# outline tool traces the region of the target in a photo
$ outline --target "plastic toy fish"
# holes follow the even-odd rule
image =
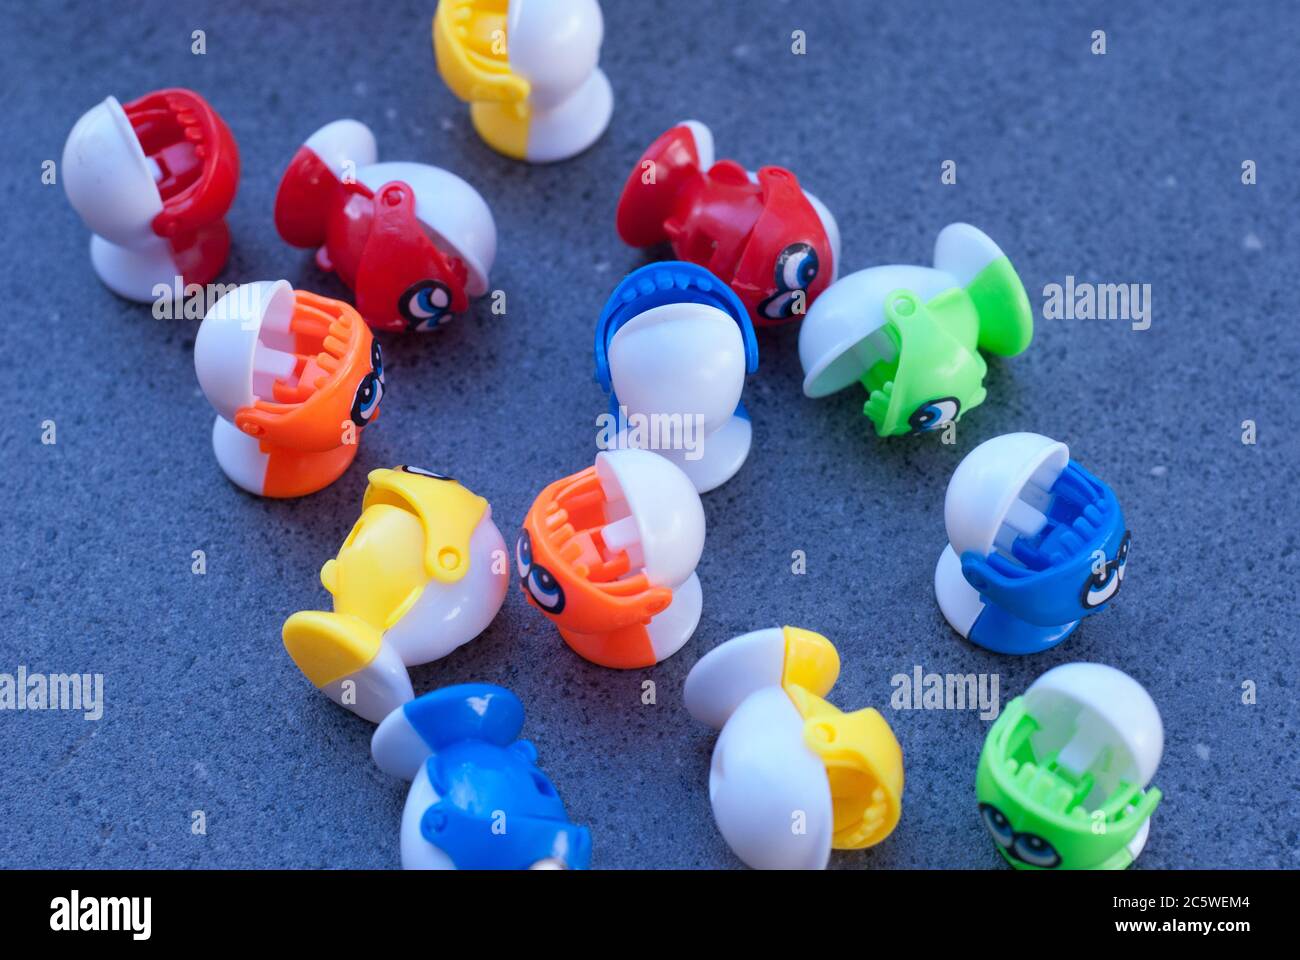
[[[591,854],[590,831],[570,822],[555,786],[537,766],[537,751],[530,742],[517,739],[525,720],[522,704],[510,690],[488,684],[462,684],[427,693],[393,710],[378,726],[372,740],[372,757],[384,772],[412,782],[400,826],[401,863],[405,869],[587,869]]]
[[[320,580],[333,597],[333,612],[303,611],[290,616],[282,628],[285,648],[304,675],[330,699],[376,724],[415,694],[406,668],[439,659],[480,634],[491,623],[504,601],[509,579],[508,553],[487,501],[448,477],[409,466],[370,472],[361,515],[336,556],[322,567]]]
[[[729,288],[704,268],[683,261],[650,264],[628,275],[611,294],[598,321],[595,342],[596,379],[610,395],[610,414],[628,425],[617,434],[619,447],[648,445],[687,474],[700,494],[718,487],[736,473],[748,457],[753,429],[741,398],[746,374],[757,370],[758,348],[752,324],[742,304]],[[637,443],[639,422],[648,425]]]
[[[240,171],[239,155],[233,135],[219,114],[197,92],[172,88],[149,93],[123,106],[112,96],[80,117],[65,143],[60,174],[69,200],[93,233],[90,246],[92,264],[102,282],[120,296],[143,303],[157,299],[160,289],[173,290],[179,277],[182,287],[207,284],[219,274],[229,256],[230,234],[224,218],[235,197]]]
[[[801,319],[818,296],[834,281],[839,267],[840,239],[836,221],[824,204],[802,188],[794,173],[781,167],[762,167],[754,175],[731,159],[715,162],[712,131],[699,121],[686,121],[665,132],[646,151],[628,177],[617,210],[617,230],[624,242],[638,248],[670,242],[676,258],[702,265],[731,286],[757,326],[771,326]]]
[[[935,571],[935,591],[940,608],[954,630],[975,643],[999,653],[1026,654],[1049,649],[1068,637],[1082,618],[1104,610],[1118,593],[1126,575],[1130,536],[1113,490],[1070,458],[1068,446],[1038,434],[1018,433],[995,437],[979,445],[962,460],[949,483],[945,500],[945,521],[950,542],[941,555]]]
[[[381,349],[356,311],[348,304],[292,288],[287,281],[245,283],[222,296],[207,312],[196,337],[193,360],[201,389],[217,412],[211,439],[218,462],[231,481],[254,495],[278,498],[298,497],[315,492],[334,482],[355,459],[363,429],[377,418],[386,383]]]
[[[473,127],[490,147],[507,156],[536,163],[564,160],[581,152],[594,143],[608,126],[614,100],[607,77],[597,66],[603,37],[603,18],[597,0],[440,0],[433,23],[433,40],[439,73],[455,96],[469,103]]]
[[[902,751],[885,718],[872,707],[846,714],[824,699],[836,682],[841,661],[833,645],[822,635],[794,627],[764,629],[739,636],[708,652],[692,669],[685,683],[684,702],[693,717],[721,731],[713,752],[709,781],[710,798],[717,826],[733,851],[745,864],[758,869],[824,869],[832,850],[858,850],[881,843],[900,820],[903,785]]]
[[[1139,856],[1148,839],[1151,816],[1163,794],[1149,785],[1163,753],[1163,726],[1149,693],[1132,678],[1112,667],[1093,663],[1071,663],[1050,669],[1005,708],[988,733],[979,761],[976,786],[980,817],[1004,859],[1016,869],[1124,869]]]
[[[371,130],[356,120],[338,120],[316,131],[296,154],[282,178],[275,201],[275,224],[282,238],[293,246],[317,249],[316,262],[321,269],[334,272],[354,291],[357,309],[374,329],[430,331],[468,307],[469,298],[481,296],[489,289],[488,275],[496,253],[496,227],[486,202],[466,181],[440,168],[409,162],[377,163],[377,145]]]
[[[987,364],[979,350],[1010,357],[1025,351],[1032,337],[1032,315],[1026,293],[1009,260],[989,237],[971,225],[956,223],[941,231],[936,242],[933,267],[889,265],[859,271],[839,279],[812,305],[800,330],[799,347],[806,396],[817,398],[838,392],[858,380],[870,394],[863,410],[880,437],[938,431],[984,401]]]
[[[705,519],[700,499],[688,477],[663,457],[637,448],[599,452],[593,466],[546,486],[530,508],[515,550],[521,586],[529,603],[555,622],[564,641],[578,654],[599,665],[623,669],[650,666],[672,655],[688,641],[699,622],[703,597],[696,571],[705,539]]]

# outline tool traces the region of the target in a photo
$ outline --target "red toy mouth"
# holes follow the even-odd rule
[[[239,155],[233,136],[217,112],[199,95],[189,90],[175,88],[151,92],[123,107],[144,153],[157,167],[155,183],[163,203],[163,211],[156,216],[152,225],[158,236],[171,239],[187,236],[222,219],[234,200],[239,176]]]

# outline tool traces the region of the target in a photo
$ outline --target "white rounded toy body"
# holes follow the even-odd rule
[[[710,800],[718,828],[737,857],[755,869],[825,869],[832,849],[860,849],[879,843],[892,831],[900,816],[903,777],[901,749],[881,714],[869,708],[846,714],[823,699],[838,678],[839,658],[833,646],[821,635],[792,627],[763,629],[735,638],[712,650],[691,669],[684,690],[685,705],[693,717],[721,731],[714,749],[709,778]]]
[[[733,292],[705,268],[686,262],[651,263],[627,276],[611,294],[597,324],[595,348],[597,379],[610,393],[610,417],[617,426],[616,436],[603,439],[615,448],[651,449],[685,472],[700,494],[716,488],[736,474],[749,455],[753,429],[741,400],[746,374],[756,370],[758,353],[752,322]]]

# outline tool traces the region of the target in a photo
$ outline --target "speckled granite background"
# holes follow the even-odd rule
[[[550,168],[517,165],[486,150],[436,74],[428,35],[433,0],[367,7],[318,0],[307,15],[299,4],[35,4],[11,9],[0,37],[8,134],[0,139],[4,230],[0,445],[8,485],[0,550],[0,671],[103,672],[107,708],[98,723],[69,714],[0,712],[0,866],[394,867],[404,785],[379,773],[368,758],[369,725],[315,695],[280,647],[283,617],[327,600],[316,574],[357,517],[367,469],[407,461],[450,472],[489,499],[508,541],[541,486],[590,462],[602,393],[592,381],[591,328],[609,289],[644,257],[617,241],[612,210],[626,171],[656,134],[687,115],[712,125],[721,157],[790,166],[838,215],[845,271],[885,262],[927,262],[936,231],[953,219],[976,222],[1007,250],[1038,308],[1044,285],[1066,279],[1152,284],[1152,326],[1138,333],[1126,321],[1042,320],[1026,356],[990,364],[989,401],[962,421],[956,445],[875,439],[854,390],[817,403],[802,397],[795,328],[761,335],[761,366],[745,393],[757,434],[752,458],[735,480],[705,498],[704,620],[684,651],[651,671],[610,672],[579,661],[513,588],[501,614],[482,638],[415,674],[418,690],[469,680],[502,682],[524,698],[529,735],[577,821],[592,826],[596,867],[737,867],[711,820],[705,782],[713,737],[681,709],[681,682],[699,655],[737,633],[786,622],[818,629],[838,643],[845,663],[835,702],[883,708],[904,748],[907,779],[902,824],[883,845],[833,859],[845,868],[999,866],[974,810],[973,774],[987,724],[972,711],[891,711],[891,676],[912,671],[998,673],[1003,704],[1053,664],[1096,659],[1132,673],[1154,696],[1166,723],[1166,751],[1155,781],[1164,791],[1142,867],[1297,867],[1296,398],[1300,327],[1295,313],[1298,14],[1290,3],[1136,5],[887,3],[607,3],[603,62],[618,97],[612,128],[585,156]],[[493,284],[508,293],[508,315],[494,318],[485,303],[433,337],[384,338],[391,390],[351,472],[329,490],[295,503],[256,501],[225,481],[208,447],[212,415],[192,372],[194,321],[163,321],[107,292],[90,271],[84,230],[59,188],[39,182],[77,116],[108,93],[126,99],[163,85],[189,85],[208,96],[237,136],[244,166],[225,281],[279,278],[340,297],[345,291],[275,236],[270,208],[281,169],[307,134],[331,119],[354,115],[376,130],[382,159],[427,160],[467,176],[491,203],[501,237]],[[1054,435],[1118,491],[1135,538],[1124,596],[1058,649],[1031,659],[1000,658],[967,645],[947,629],[932,598],[932,567],[945,541],[941,501],[952,468],[980,440],[1017,429]],[[1107,55],[1089,53],[1092,30],[1108,32]],[[940,163],[956,160],[958,185],[940,184]],[[207,55],[190,54],[192,30],[206,30]],[[1258,163],[1258,185],[1241,185],[1242,161]],[[807,32],[807,55],[790,54],[792,30]],[[793,550],[807,551],[807,575],[791,575]],[[640,703],[645,678],[658,684],[657,706]],[[56,421],[57,444],[41,445],[42,420]],[[1242,445],[1244,419],[1257,421],[1258,444]],[[191,574],[193,550],[207,552],[207,575]],[[207,836],[191,835],[194,810],[206,812]],[[1243,681],[1256,684],[1258,703],[1242,705]]]

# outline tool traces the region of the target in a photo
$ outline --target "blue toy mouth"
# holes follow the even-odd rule
[[[1009,545],[984,557],[969,551],[962,557],[965,578],[987,599],[1020,619],[1042,626],[1066,625],[1105,606],[1118,593],[1126,568],[1130,538],[1119,504],[1110,488],[1071,460],[1052,486],[1042,512],[1045,521],[1036,533],[1018,533]]]
[[[1045,513],[1046,523],[1034,537],[1018,536],[1012,546],[1012,555],[1031,570],[1039,571],[1062,566],[1081,556],[1092,557],[1099,549],[1108,557],[1118,550],[1116,546],[1125,533],[1117,501],[1108,487],[1071,460],[1050,489],[1051,498]]]

